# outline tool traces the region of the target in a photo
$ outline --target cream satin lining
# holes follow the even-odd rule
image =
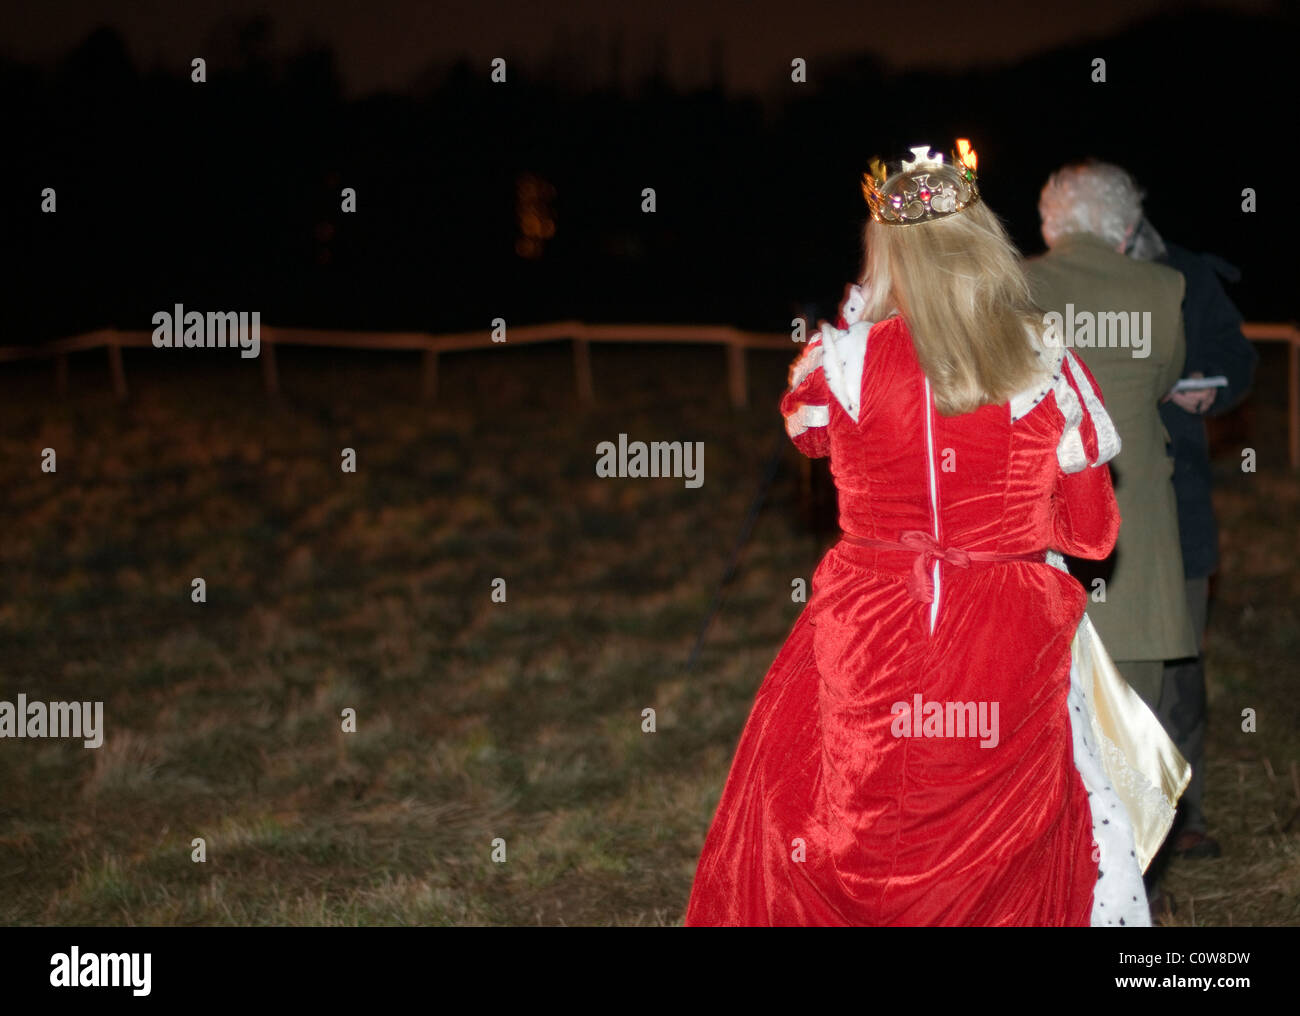
[[[1145,872],[1173,824],[1178,800],[1191,778],[1191,769],[1146,703],[1123,679],[1105,649],[1090,619],[1085,614],[1072,644],[1072,655],[1089,707],[1093,733],[1101,747],[1102,764],[1131,821],[1140,866]]]

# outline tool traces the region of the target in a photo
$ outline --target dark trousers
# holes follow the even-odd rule
[[[1202,809],[1204,786],[1204,746],[1207,712],[1204,666],[1204,651],[1196,657],[1168,662],[1164,665],[1158,705],[1155,711],[1166,731],[1192,767],[1191,780],[1180,801],[1178,832],[1206,831],[1206,824]],[[1199,646],[1203,644],[1208,604],[1208,577],[1185,579],[1188,605]]]

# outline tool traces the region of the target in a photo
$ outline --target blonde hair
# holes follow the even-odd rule
[[[908,326],[917,357],[930,383],[938,411],[947,417],[970,412],[985,404],[1001,404],[1031,384],[1043,369],[1026,329],[1037,335],[1043,330],[1043,312],[1033,304],[1019,254],[997,218],[982,201],[964,210],[933,221],[901,226],[881,224],[869,219],[865,231],[865,269],[862,283],[866,296],[865,320],[880,321],[896,308]]]

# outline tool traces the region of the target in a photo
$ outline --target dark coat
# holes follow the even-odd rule
[[[1243,318],[1227,294],[1219,277],[1235,282],[1241,275],[1235,268],[1213,255],[1199,254],[1169,243],[1161,262],[1181,272],[1186,282],[1182,307],[1185,333],[1186,359],[1181,376],[1199,371],[1208,377],[1223,374],[1228,380],[1228,388],[1219,389],[1207,415],[1226,413],[1244,398],[1252,383],[1259,355],[1241,331]],[[1174,482],[1185,575],[1189,578],[1206,577],[1218,568],[1217,531],[1211,500],[1211,472],[1206,426],[1203,418],[1170,402],[1159,405],[1160,414],[1171,439],[1174,462]]]

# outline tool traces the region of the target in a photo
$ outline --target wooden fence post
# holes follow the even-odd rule
[[[584,405],[592,405],[595,401],[588,340],[576,337],[573,341],[574,351],[575,381],[579,402]]]
[[[1293,332],[1289,343],[1288,356],[1289,390],[1288,395],[1289,434],[1289,456],[1292,469],[1300,468],[1300,333]]]
[[[271,396],[279,396],[278,366],[276,356],[276,348],[273,341],[267,341],[267,337],[262,338],[260,353],[262,360],[262,371],[266,393]]]
[[[742,344],[736,341],[731,341],[727,347],[729,383],[732,406],[736,408],[744,408],[747,403],[747,382],[745,356],[745,350]]]
[[[119,401],[127,399],[127,389],[121,348],[116,332],[112,332],[108,340],[108,353],[114,393]]]
[[[438,352],[432,348],[424,350],[422,357],[421,390],[421,397],[424,402],[432,403],[435,399],[437,392],[438,370]]]

